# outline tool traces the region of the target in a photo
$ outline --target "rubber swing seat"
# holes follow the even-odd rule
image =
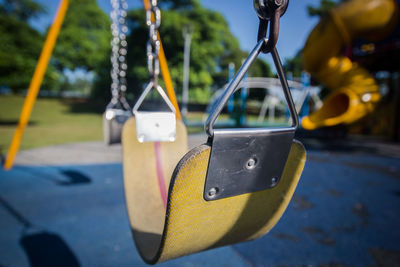
[[[203,194],[211,148],[210,144],[203,144],[187,152],[187,136],[186,129],[181,121],[177,121],[177,137],[175,142],[151,143],[138,143],[136,135],[136,126],[134,118],[130,118],[124,126],[122,137],[123,153],[124,182],[126,199],[131,228],[137,249],[145,262],[153,264],[213,248],[255,239],[269,232],[282,216],[292,197],[301,175],[305,163],[306,155],[303,145],[299,141],[294,141],[280,182],[275,188],[236,196],[213,201],[204,201]]]

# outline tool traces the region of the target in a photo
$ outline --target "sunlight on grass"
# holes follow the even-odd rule
[[[70,112],[70,106],[57,99],[37,99],[29,124],[26,128],[22,140],[20,149],[25,149],[44,146],[75,142],[94,141],[99,141],[103,139],[102,126],[102,115],[100,114],[85,112],[80,113]],[[0,153],[6,153],[11,142],[23,103],[25,97],[19,96],[0,96]]]

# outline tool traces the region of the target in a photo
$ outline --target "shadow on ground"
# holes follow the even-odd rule
[[[0,196],[0,203],[3,207],[3,208],[23,226],[23,231],[19,243],[25,252],[31,267],[51,267],[55,266],[66,267],[75,267],[80,266],[78,259],[76,257],[65,241],[58,235],[44,230],[34,230],[39,228],[35,226],[27,219],[6,201]]]
[[[18,120],[14,120],[0,119],[0,126],[17,126],[19,121]],[[35,121],[29,121],[28,124],[28,126],[33,126],[39,124]]]
[[[69,99],[67,98],[62,100],[62,103],[67,106],[68,106],[69,110],[69,112],[74,113],[89,113],[102,114],[104,111],[107,104],[103,101],[88,99]]]
[[[78,260],[72,251],[61,237],[56,234],[51,233],[43,231],[45,232],[41,232],[22,236],[20,243],[27,255],[30,263],[30,266],[35,267],[52,267],[57,266],[64,267],[75,267],[80,266]]]
[[[79,185],[92,183],[90,177],[86,175],[81,172],[73,170],[62,170],[61,173],[68,179],[65,181],[58,181],[57,183],[60,185],[66,186],[73,185]]]

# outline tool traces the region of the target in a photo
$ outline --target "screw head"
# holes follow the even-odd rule
[[[215,187],[213,188],[211,188],[208,192],[208,196],[210,199],[215,198],[218,193],[219,189]]]
[[[271,180],[271,186],[275,186],[277,184],[278,180],[278,178],[277,177],[273,177]]]
[[[256,158],[250,158],[246,163],[245,165],[246,169],[251,170],[255,168],[258,162]]]

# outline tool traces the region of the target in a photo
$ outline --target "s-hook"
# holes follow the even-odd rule
[[[263,47],[261,52],[265,53],[271,52],[273,48],[275,48],[279,35],[280,21],[280,17],[284,15],[287,9],[290,0],[254,0],[254,7],[260,20],[258,32],[258,37],[257,41],[264,39],[267,35],[268,26],[270,23],[269,36],[268,41]]]

